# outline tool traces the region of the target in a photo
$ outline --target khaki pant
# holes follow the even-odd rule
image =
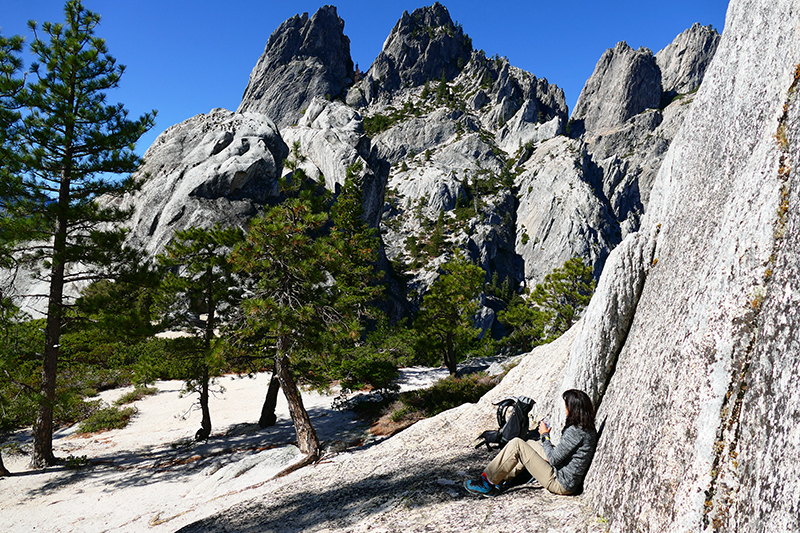
[[[499,484],[503,481],[512,479],[525,469],[545,488],[551,492],[558,494],[572,494],[565,490],[557,479],[555,471],[546,459],[546,455],[542,444],[537,441],[524,441],[519,438],[513,438],[490,463],[484,472],[491,483]]]

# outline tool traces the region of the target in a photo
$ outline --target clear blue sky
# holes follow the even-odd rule
[[[143,153],[161,131],[194,115],[219,107],[236,110],[252,70],[270,35],[282,21],[298,13],[313,13],[324,3],[305,0],[280,1],[274,0],[84,0],[84,5],[103,16],[97,34],[106,40],[112,55],[127,68],[119,89],[108,95],[111,102],[121,102],[136,116],[152,109],[159,110],[156,127],[141,140],[136,150]],[[643,46],[657,52],[695,22],[723,29],[728,0],[673,0],[669,2],[644,2],[640,0],[569,0],[564,1],[454,0],[442,2],[473,40],[473,46],[489,55],[507,56],[512,64],[563,88],[571,110],[602,52],[622,39],[635,48]],[[434,2],[401,0],[343,0],[332,2],[345,22],[345,34],[350,38],[353,61],[366,71],[404,10],[410,11]],[[27,20],[62,22],[62,0],[0,0],[0,30],[4,36],[21,34],[33,40],[27,28]],[[26,51],[26,67],[32,61]]]

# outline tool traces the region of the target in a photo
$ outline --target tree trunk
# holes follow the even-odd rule
[[[451,376],[455,376],[457,372],[457,356],[456,349],[454,345],[454,341],[451,334],[446,335],[445,348],[445,362]]]
[[[301,396],[291,373],[289,359],[286,355],[278,355],[275,360],[275,366],[279,381],[287,400],[290,414],[294,424],[298,440],[298,447],[302,453],[315,456],[319,456],[320,446],[319,439],[302,402]]]
[[[195,436],[196,440],[205,440],[209,438],[212,426],[211,423],[209,405],[209,374],[207,365],[204,365],[201,385],[200,402],[202,415],[201,428],[197,431]]]
[[[204,364],[202,370],[202,378],[200,398],[200,403],[202,415],[201,427],[196,433],[195,437],[197,441],[209,439],[212,427],[209,406],[209,372],[208,365]],[[215,313],[215,305],[211,296],[211,287],[207,287],[207,316],[204,334],[204,358],[210,350],[213,333]],[[210,286],[212,278],[210,271],[208,277]]]
[[[2,458],[2,454],[0,454],[0,477],[11,476],[11,474],[6,468],[3,463]]]
[[[65,271],[64,256],[66,249],[66,207],[63,207],[57,221],[55,230],[47,314],[45,330],[45,344],[43,352],[43,362],[41,376],[39,406],[33,430],[33,453],[31,463],[34,468],[42,468],[56,463],[52,447],[53,423],[53,413],[55,401],[56,382],[60,343],[63,307],[63,295]],[[62,178],[59,200],[59,204],[63,206],[69,202],[69,178]]]
[[[58,202],[58,211],[54,229],[47,317],[45,329],[45,344],[43,352],[39,405],[33,429],[33,451],[31,463],[34,468],[42,468],[56,463],[52,447],[53,425],[53,413],[55,401],[56,380],[59,355],[63,308],[63,297],[68,226],[73,149],[72,145],[73,125],[68,123],[65,133],[65,142],[66,148],[61,169]],[[74,89],[70,87],[69,106],[71,110],[74,100]]]
[[[263,404],[259,421],[259,425],[262,429],[268,427],[275,425],[277,418],[275,413],[278,394],[280,388],[280,384],[275,367],[273,364],[273,370],[265,400]]]

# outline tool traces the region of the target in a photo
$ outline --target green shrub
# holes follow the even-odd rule
[[[401,393],[399,399],[402,405],[400,409],[393,412],[389,417],[395,422],[415,414],[430,417],[452,408],[457,407],[465,403],[475,403],[497,384],[497,380],[483,373],[479,373],[461,377],[450,376],[438,381],[429,388]]]
[[[119,406],[135,402],[143,398],[148,395],[153,395],[158,393],[158,389],[154,387],[145,387],[137,386],[135,389],[124,394],[118,399],[114,403],[115,406]]]
[[[398,367],[395,363],[379,353],[373,354],[366,353],[361,357],[342,361],[340,368],[341,376],[340,382],[342,389],[351,391],[369,388],[380,390],[398,390],[394,382],[399,375]]]
[[[121,409],[114,407],[108,407],[97,410],[79,424],[77,433],[82,434],[100,432],[115,429],[121,429],[127,426],[131,417],[138,411],[133,407],[128,407]]]

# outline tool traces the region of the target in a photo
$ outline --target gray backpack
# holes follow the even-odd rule
[[[477,448],[485,444],[491,452],[493,444],[500,448],[515,437],[527,439],[529,428],[529,415],[536,401],[524,396],[520,396],[503,400],[495,405],[499,430],[491,430],[483,432],[478,438],[479,442],[474,446]]]

